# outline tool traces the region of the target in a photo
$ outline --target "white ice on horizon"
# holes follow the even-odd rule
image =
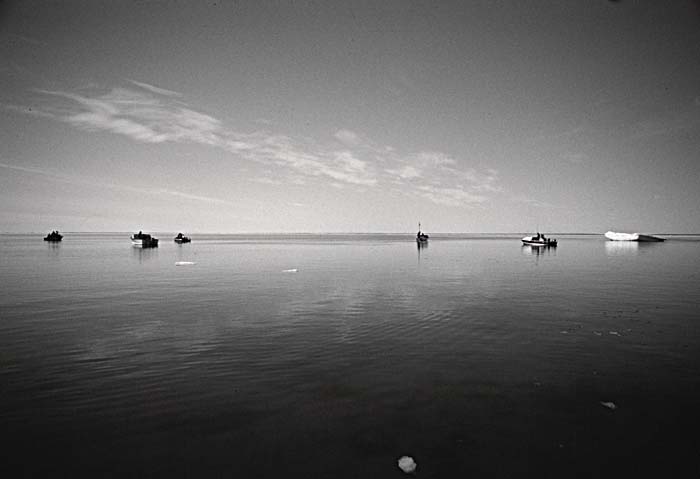
[[[613,241],[639,241],[639,233],[619,233],[611,231],[605,232],[605,237]]]

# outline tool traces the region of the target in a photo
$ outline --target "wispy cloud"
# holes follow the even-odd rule
[[[225,200],[206,196],[198,195],[191,194],[169,189],[161,188],[154,190],[149,190],[156,194],[168,195],[191,200],[198,201],[217,204],[228,205],[235,205],[235,203],[230,201]],[[139,187],[138,191],[142,192],[144,190]]]
[[[419,186],[417,191],[419,195],[436,203],[448,206],[459,206],[479,204],[484,202],[487,198],[483,196],[475,194],[461,187],[441,187],[425,185]]]
[[[91,187],[95,188],[116,190],[134,193],[141,195],[162,196],[177,197],[189,200],[214,204],[218,204],[236,206],[236,203],[217,198],[193,194],[165,188],[144,188],[106,182],[69,175],[52,171],[46,169],[27,167],[0,162],[0,168],[38,175],[58,182]]]
[[[182,96],[180,93],[155,86],[147,83],[141,82],[134,80],[128,80],[133,84],[154,93],[162,95],[178,97]]]
[[[281,185],[282,181],[275,179],[267,177],[257,177],[259,178],[254,178],[251,180],[261,184],[272,185]]]
[[[411,196],[419,185],[420,196],[439,204],[454,206],[466,206],[483,202],[486,196],[500,191],[497,172],[466,167],[450,155],[437,151],[427,151],[403,154],[393,146],[375,144],[367,137],[347,129],[338,129],[331,135],[335,141],[320,142],[307,138],[295,138],[262,130],[245,133],[228,128],[220,119],[193,109],[184,102],[180,93],[137,80],[128,80],[133,87],[113,89],[105,93],[90,94],[61,91],[38,90],[46,99],[41,106],[28,113],[24,107],[12,107],[16,111],[42,116],[70,124],[83,131],[106,131],[128,137],[137,142],[156,144],[169,142],[205,145],[226,151],[238,158],[264,165],[267,169],[274,168],[275,175],[261,175],[252,181],[270,184],[293,181],[296,185],[315,178],[326,178],[331,186],[369,188],[382,184],[394,184]],[[162,189],[160,193],[178,196],[177,192]]]
[[[426,152],[422,152],[417,155],[417,158],[421,163],[433,166],[454,166],[457,164],[456,160],[441,152],[428,151]]]
[[[434,186],[439,185],[445,189],[445,194],[453,200],[460,198],[465,203],[479,203],[485,200],[484,193],[497,193],[503,190],[499,183],[499,175],[497,170],[489,168],[484,170],[478,170],[474,168],[461,166],[457,160],[446,154],[439,152],[429,151],[431,152],[421,152],[407,160],[409,164],[399,169],[388,170],[388,173],[392,174],[403,180],[414,180],[427,181]],[[455,191],[461,191],[466,194],[455,194]],[[450,205],[455,201],[449,201]]]
[[[420,178],[421,174],[420,170],[413,166],[407,165],[401,168],[397,169],[387,169],[386,172],[390,175],[396,176],[402,180],[414,179],[415,178]]]
[[[532,206],[538,208],[546,208],[550,209],[553,208],[557,208],[557,206],[551,203],[542,200],[537,198],[534,198],[530,196],[525,196],[522,195],[518,196],[511,197],[511,201],[518,203],[524,203]]]
[[[336,131],[333,136],[338,140],[343,143],[347,145],[353,146],[357,145],[359,139],[358,135],[354,132],[346,129],[341,129]]]
[[[130,80],[150,93],[124,88],[115,88],[108,93],[96,96],[87,96],[69,92],[40,90],[40,93],[56,98],[70,100],[68,104],[46,106],[36,112],[70,124],[87,131],[108,131],[129,137],[139,142],[150,143],[176,142],[201,144],[226,150],[248,160],[290,168],[298,173],[314,177],[327,177],[337,181],[360,185],[374,185],[377,180],[365,162],[356,158],[349,151],[335,151],[285,136],[258,132],[246,134],[233,131],[224,127],[219,120],[209,115],[195,111],[180,101],[172,101],[179,93]]]
[[[67,92],[39,90],[39,92],[53,97],[71,100],[73,104],[55,106],[45,109],[45,113],[51,114],[57,119],[88,131],[104,130],[130,137],[137,141],[149,143],[178,142],[189,142],[216,145],[221,141],[220,135],[222,131],[221,123],[213,117],[194,111],[177,103],[166,103],[162,99],[136,91],[117,87],[109,93],[98,97],[89,97]]]

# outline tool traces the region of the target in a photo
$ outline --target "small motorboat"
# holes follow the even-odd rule
[[[545,235],[538,232],[536,236],[526,236],[521,239],[522,243],[526,245],[535,246],[542,246],[557,247],[557,239],[547,238],[546,239]]]
[[[422,232],[421,229],[421,225],[419,221],[419,226],[418,231],[416,237],[416,241],[419,243],[427,243],[428,239],[429,239],[429,235]]]
[[[608,240],[615,241],[622,241],[645,242],[662,242],[666,240],[664,239],[649,235],[645,235],[637,233],[620,233],[611,231],[605,232],[605,236]]]
[[[174,238],[174,242],[180,244],[187,243],[191,242],[191,238],[190,238],[186,236],[181,233],[177,233],[179,234]]]
[[[139,233],[132,235],[131,239],[133,246],[146,248],[151,247],[157,247],[159,239],[153,237],[149,234],[145,234],[139,231]]]
[[[62,241],[63,235],[61,235],[57,230],[50,232],[45,238],[44,236],[44,241],[53,242],[58,242]]]

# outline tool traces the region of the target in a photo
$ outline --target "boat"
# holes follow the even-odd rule
[[[153,237],[149,234],[145,234],[140,231],[138,233],[131,236],[131,240],[133,245],[139,247],[157,247],[159,239]]]
[[[657,237],[650,235],[646,235],[638,233],[622,233],[610,231],[605,233],[605,237],[609,240],[614,241],[622,241],[645,242],[661,242],[665,241],[665,239]]]
[[[62,240],[63,236],[56,230],[57,231],[53,231],[50,233],[45,237],[44,236],[44,241],[55,242],[59,242]]]
[[[547,238],[546,239],[545,235],[538,232],[535,236],[527,236],[523,237],[521,241],[526,245],[535,246],[540,246],[557,247],[557,239]]]
[[[182,233],[178,233],[178,235],[174,238],[174,242],[180,244],[187,243],[191,242],[191,238],[188,237],[183,235]]]
[[[428,239],[429,239],[429,235],[422,232],[421,229],[421,225],[419,221],[419,225],[418,232],[416,236],[416,241],[419,243],[427,243]]]

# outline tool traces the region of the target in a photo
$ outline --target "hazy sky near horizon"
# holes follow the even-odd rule
[[[0,11],[0,232],[88,231],[291,232],[414,232],[420,219],[427,232],[576,232],[631,231],[700,233],[700,6],[695,1],[483,1],[439,2],[381,1],[265,2],[155,2],[129,1],[1,2]]]

